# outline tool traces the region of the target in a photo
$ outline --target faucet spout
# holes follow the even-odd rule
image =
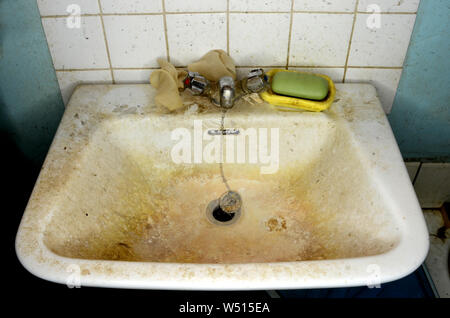
[[[234,103],[235,95],[235,84],[233,78],[228,76],[227,76],[220,78],[219,82],[220,98],[220,106],[223,108],[229,109],[229,108],[233,107]]]

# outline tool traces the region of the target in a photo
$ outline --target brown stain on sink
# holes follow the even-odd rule
[[[287,229],[286,225],[286,221],[284,217],[278,217],[280,218],[274,217],[271,218],[265,222],[266,226],[266,227],[270,232],[275,231],[279,232]]]
[[[276,262],[342,258],[380,254],[390,249],[398,242],[395,227],[384,212],[382,206],[377,206],[361,197],[357,199],[351,191],[358,185],[365,189],[372,189],[367,179],[361,178],[363,169],[357,157],[351,155],[352,149],[344,135],[337,133],[317,150],[317,159],[301,166],[295,162],[282,166],[275,175],[261,175],[258,166],[231,164],[224,167],[231,188],[240,194],[243,200],[242,217],[231,226],[216,226],[206,219],[206,208],[209,202],[219,197],[225,190],[217,165],[177,165],[170,163],[166,152],[146,145],[129,145],[130,141],[121,141],[119,133],[106,128],[95,135],[82,154],[78,155],[80,168],[70,171],[70,179],[61,188],[59,207],[52,217],[45,231],[44,241],[47,247],[56,254],[72,258],[108,260],[189,263],[243,263]],[[328,160],[335,160],[335,170],[329,171]],[[368,199],[373,197],[373,192],[364,193]],[[355,209],[354,199],[359,200],[359,207]],[[344,167],[351,167],[351,171],[345,171]]]

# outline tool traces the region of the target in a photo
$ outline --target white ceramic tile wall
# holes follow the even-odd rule
[[[263,1],[259,0],[229,0],[229,9],[232,13],[233,11],[246,12],[290,12],[292,3],[291,0],[267,0]]]
[[[356,0],[329,0],[325,1],[311,0],[296,0],[294,4],[294,11],[325,11],[348,12],[353,12],[355,9]]]
[[[165,0],[165,6],[166,12],[216,12],[221,11],[223,12],[227,10],[227,0],[216,0],[210,1],[212,0]]]
[[[43,19],[42,23],[48,42],[49,49],[53,59],[53,63],[56,70],[77,69],[88,69],[105,68],[109,67],[106,47],[102,30],[101,18],[97,16],[89,16],[81,18],[80,28],[70,28],[66,27],[66,18],[61,18]]]
[[[102,11],[104,14],[115,13],[123,14],[126,13],[162,13],[162,1],[130,0],[101,0],[100,4],[101,4]],[[95,0],[91,1],[96,2]]]
[[[289,64],[297,66],[303,65],[312,66],[345,66],[349,41],[352,29],[353,20],[353,16],[348,14],[334,14],[322,13],[318,14],[304,13],[294,13],[292,23],[292,31],[289,60]]]
[[[66,15],[71,12],[73,12],[74,7],[73,5],[79,6],[81,14],[99,14],[99,9],[98,2],[91,0],[37,0],[41,16],[62,15]]]
[[[164,26],[163,17],[159,15],[140,15],[136,16],[128,15],[113,15],[103,17],[106,37],[108,43],[110,54],[110,62],[112,68],[145,68],[158,66],[157,58],[166,55],[166,49],[164,33]]]
[[[150,69],[115,69],[114,68],[113,73],[115,79],[115,83],[119,84],[140,83],[148,83],[151,73],[154,70]]]
[[[199,59],[202,55],[211,50],[216,49],[227,50],[227,41],[225,36],[226,32],[226,22],[227,20],[226,13],[203,13],[201,14],[174,14],[166,16],[167,28],[168,45],[172,63],[176,66],[185,66]]]
[[[378,96],[386,113],[389,113],[392,106],[394,100],[397,87],[401,76],[402,70],[400,69],[391,69],[369,68],[348,68],[346,76],[346,82],[365,82],[373,84],[377,89]]]
[[[290,13],[258,13],[254,14],[234,13],[230,13],[229,20],[230,23],[229,28],[229,49],[231,57],[233,58],[237,65],[253,66],[270,65],[284,67],[286,66],[289,35]]]
[[[358,11],[364,12],[369,10],[366,9],[371,5],[377,4],[382,12],[416,12],[419,4],[420,0],[407,0],[409,1],[401,0],[359,0],[359,4]]]
[[[415,20],[415,15],[407,14],[389,14],[381,17],[380,28],[369,29],[366,25],[372,14],[358,14],[356,19],[349,58],[348,66],[378,66],[401,67],[403,64]]]
[[[87,70],[85,71],[59,71],[56,73],[64,103],[67,104],[73,92],[77,85],[82,83],[89,84],[112,84],[112,79],[111,74],[109,70]]]
[[[156,58],[166,58],[178,66],[184,66],[200,57],[210,49],[221,48],[230,54],[238,66],[239,75],[252,67],[277,67],[315,71],[330,75],[337,82],[371,82],[376,86],[386,112],[390,111],[400,76],[414,23],[419,0],[264,0],[45,0],[37,0],[54,65],[59,79],[66,100],[71,93],[69,79],[74,83],[104,81],[107,73],[113,83],[146,82],[152,69],[157,68]],[[80,28],[67,27],[76,20],[80,19]],[[76,16],[76,6],[79,6],[80,16]],[[379,16],[373,16],[373,11],[381,11]],[[67,72],[74,72],[74,76],[68,77]]]

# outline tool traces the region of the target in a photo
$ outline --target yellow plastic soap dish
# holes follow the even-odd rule
[[[313,111],[317,112],[326,110],[330,107],[334,100],[336,90],[333,82],[328,76],[320,74],[314,74],[324,78],[328,81],[329,87],[328,95],[324,100],[318,101],[298,98],[294,97],[284,96],[276,94],[271,90],[271,82],[272,78],[276,73],[281,71],[286,72],[308,73],[294,70],[276,69],[271,69],[265,74],[268,76],[269,88],[264,92],[260,94],[261,98],[267,102],[274,106],[279,110],[290,111],[302,110]]]

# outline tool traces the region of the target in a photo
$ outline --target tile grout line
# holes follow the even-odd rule
[[[167,23],[166,16],[165,4],[165,0],[161,0],[162,2],[162,11],[164,30],[164,34],[165,38],[166,48],[167,61],[170,62],[169,48],[168,35]]]
[[[291,37],[292,35],[293,16],[294,0],[291,0],[290,20],[288,35],[287,55],[286,60],[286,64],[285,68],[287,69],[289,68],[290,56]]]
[[[289,13],[292,11],[230,11],[231,14],[284,14]]]
[[[66,18],[70,17],[70,14],[66,14],[64,15],[41,15],[41,19],[59,18]],[[79,17],[93,17],[100,16],[100,14],[96,14],[98,13],[94,14],[80,14],[76,16]]]
[[[291,13],[291,11],[201,11],[197,12],[145,12],[141,13],[137,12],[129,13],[113,13],[91,14],[80,14],[81,17],[98,16],[125,16],[158,15],[184,15],[195,14],[219,14],[223,13],[234,14],[280,14]],[[293,10],[292,13],[315,14],[353,14],[356,12],[338,11],[297,11]],[[416,15],[418,12],[380,12],[380,14],[397,15]],[[41,19],[56,18],[66,18],[70,15],[66,14],[62,14],[60,15],[41,15]],[[369,12],[358,11],[355,13],[362,14],[373,14]]]
[[[417,10],[416,12],[380,12],[380,14],[397,15],[415,15],[417,14]],[[358,14],[365,14],[370,15],[374,13],[372,12],[371,12],[357,11]]]
[[[354,11],[311,11],[297,10],[292,11],[295,13],[308,14],[348,14],[350,15],[354,13]]]
[[[352,26],[348,47],[345,63],[344,74],[343,73],[342,83],[345,83],[348,66],[348,62],[350,54],[353,36],[354,35],[354,31],[358,12],[359,0],[356,0],[354,11],[354,14]]]
[[[356,11],[340,11],[342,12],[336,11],[294,11],[294,13],[298,13],[317,14],[354,14],[355,12],[359,14],[369,14],[367,15],[373,14],[372,12]],[[414,15],[418,13],[416,12],[379,12],[379,14],[399,15],[404,15],[409,14]]]
[[[55,71],[60,72],[66,72],[87,71],[101,71],[110,70],[110,68],[77,68],[75,69],[55,69]],[[344,69],[346,66],[334,66],[312,65],[289,65],[289,68],[315,68],[319,69],[328,68],[335,68]],[[370,69],[389,69],[400,70],[404,68],[402,67],[377,66],[348,66],[348,68],[361,69],[361,68]],[[236,65],[236,68],[283,68],[282,65]],[[113,70],[150,70],[159,69],[159,67],[112,67]],[[185,68],[188,66],[176,66],[176,68]]]
[[[230,24],[229,13],[230,15],[229,6],[229,0],[227,0],[227,9],[226,16],[227,26],[226,33],[227,49],[227,53],[230,57],[230,47],[229,34]]]
[[[86,71],[108,71],[111,69],[109,68],[91,68],[93,69],[85,68],[80,68],[78,69],[55,69],[56,72],[69,72]]]
[[[359,69],[363,68],[370,69],[403,69],[403,66],[347,66],[347,68],[352,68]]]
[[[102,12],[103,12],[100,0],[98,0],[99,11],[100,13],[100,17],[102,28],[104,39],[107,55],[109,66],[110,73],[112,82],[112,84],[115,84],[114,72],[113,72],[110,54],[109,47],[106,34],[103,17]]]
[[[289,69],[294,68],[344,68],[344,66],[320,66],[310,65],[312,66],[306,65],[289,65]]]

